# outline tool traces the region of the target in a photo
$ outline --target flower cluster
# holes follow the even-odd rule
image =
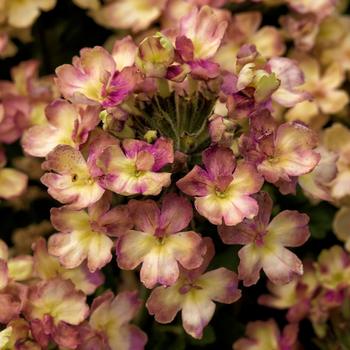
[[[54,233],[46,239],[33,235],[32,255],[25,248],[19,255],[0,240],[0,324],[0,349],[37,350],[50,348],[88,350],[143,350],[148,338],[140,327],[145,316],[163,324],[172,323],[180,311],[183,330],[193,338],[201,339],[215,312],[217,303],[233,304],[241,298],[240,282],[245,287],[254,286],[265,274],[271,294],[259,297],[259,304],[288,310],[286,327],[281,331],[273,319],[248,323],[245,337],[234,342],[234,350],[296,350],[300,348],[298,337],[299,321],[309,318],[318,337],[325,337],[332,322],[339,341],[345,341],[345,331],[334,326],[338,320],[349,320],[346,300],[349,296],[350,256],[339,244],[322,252],[316,262],[302,261],[292,249],[304,245],[310,237],[309,216],[301,210],[291,210],[275,200],[301,191],[313,204],[322,201],[340,208],[334,219],[334,232],[350,251],[349,221],[350,205],[350,131],[344,124],[349,97],[343,85],[349,69],[349,36],[345,29],[350,20],[333,1],[280,1],[289,11],[279,18],[280,27],[262,25],[262,14],[256,11],[230,12],[229,7],[240,7],[243,1],[207,0],[113,0],[103,4],[96,0],[74,0],[98,22],[109,28],[129,30],[131,34],[116,40],[111,50],[98,46],[82,49],[72,61],[56,68],[55,77],[38,78],[38,62],[25,61],[11,71],[12,81],[0,81],[0,141],[7,145],[19,140],[27,159],[41,158],[40,181],[57,205],[49,211]],[[4,5],[4,17],[9,24],[25,27],[32,23],[41,10],[49,10],[56,1],[11,1]],[[19,196],[26,187],[27,177],[17,170],[5,167],[5,152],[0,151],[0,197],[6,199]],[[232,251],[231,244],[238,250],[230,255],[232,264],[221,264],[215,251]],[[266,8],[275,1],[255,1]],[[33,16],[24,18],[19,11],[28,11]],[[232,266],[237,260],[237,272]]]

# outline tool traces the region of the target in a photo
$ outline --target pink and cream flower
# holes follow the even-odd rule
[[[202,158],[205,169],[196,165],[188,174],[177,182],[177,186],[185,193],[195,197],[195,206],[198,212],[212,223],[218,225],[224,223],[231,226],[240,223],[245,218],[252,218],[258,213],[258,206],[257,201],[250,196],[259,191],[263,183],[263,179],[258,173],[252,164],[243,160],[236,161],[232,151],[230,149],[217,146],[213,146],[203,152]]]
[[[45,112],[47,120],[46,124],[34,126],[24,132],[22,139],[22,144],[24,151],[30,155],[38,157],[44,157],[58,145],[68,145],[78,149],[81,144],[86,143],[90,131],[96,127],[100,121],[99,116],[99,108],[91,106],[85,108],[73,105],[66,101],[62,100],[56,100],[47,107]]]
[[[174,194],[167,194],[164,198],[160,209],[155,202],[151,200],[140,201],[131,200],[128,204],[135,226],[135,230],[130,230],[118,239],[116,249],[118,266],[122,269],[129,270],[135,269],[138,265],[142,264],[140,277],[143,284],[148,288],[152,288],[158,283],[165,285],[173,285],[177,280],[179,276],[179,265],[185,268],[190,269],[197,268],[202,262],[204,253],[201,236],[193,231],[183,231],[189,224],[193,216],[191,204],[185,199]]]
[[[233,272],[225,268],[220,268],[204,273],[210,261],[214,255],[214,246],[210,238],[204,238],[203,243],[207,248],[203,263],[196,269],[189,271],[183,270],[181,275],[177,282],[173,285],[168,287],[160,286],[154,289],[147,301],[146,306],[150,314],[155,315],[155,319],[160,323],[169,323],[173,321],[179,311],[181,311],[183,327],[188,334],[195,338],[202,338],[203,330],[209,323],[214,314],[216,306],[214,302],[218,302],[226,304],[230,304],[238,300],[241,295],[238,285],[237,275]]]
[[[80,331],[81,335],[82,343],[79,347],[80,350],[102,349],[117,350],[143,350],[147,340],[147,335],[137,327],[129,323],[136,315],[141,305],[141,301],[138,299],[137,292],[131,292],[127,291],[119,293],[115,298],[112,292],[106,292],[94,300],[91,308],[91,312],[88,325],[82,326]]]
[[[100,199],[105,191],[97,182],[91,173],[92,169],[89,165],[89,158],[87,164],[81,152],[68,145],[59,145],[47,155],[46,161],[42,164],[42,168],[50,172],[44,174],[41,178],[42,183],[48,187],[48,193],[54,198],[72,209],[81,209],[87,207]]]
[[[332,202],[332,197],[331,193],[333,180],[335,179],[338,173],[337,166],[338,155],[334,152],[329,151],[324,147],[321,146],[316,148],[316,150],[320,155],[320,160],[317,166],[310,173],[303,175],[298,178],[298,182],[305,194],[313,200],[321,200],[328,201]]]
[[[94,272],[109,263],[112,258],[112,252],[113,242],[109,235],[113,236],[125,233],[132,227],[132,223],[128,219],[128,210],[125,206],[117,207],[109,210],[109,202],[104,196],[100,201],[90,206],[87,211],[84,210],[76,211],[65,208],[53,208],[51,211],[51,221],[53,225],[60,233],[55,234],[50,237],[48,245],[49,254],[58,257],[63,266],[70,269],[79,267],[85,259],[90,272]]]
[[[80,51],[80,57],[74,56],[72,65],[66,64],[61,66],[56,69],[56,82],[63,96],[73,102],[91,105],[101,105],[105,107],[114,106],[124,101],[132,92],[137,81],[137,75],[134,67],[126,67],[119,72],[116,67],[116,63],[110,53],[103,48],[98,46],[93,48],[85,48]]]
[[[320,155],[314,150],[318,142],[317,134],[312,130],[303,124],[295,122],[291,123],[285,123],[278,126],[270,114],[259,115],[253,116],[251,122],[251,129],[249,134],[243,138],[242,145],[242,149],[248,159],[255,163],[260,174],[264,176],[265,180],[271,183],[278,184],[282,181],[289,183],[293,181],[293,178],[306,174],[312,171],[318,163],[320,159]]]
[[[308,227],[309,218],[306,214],[302,214],[296,211],[285,210],[281,212],[270,221],[270,217],[273,203],[271,199],[267,193],[261,192],[257,197],[260,209],[258,215],[253,219],[246,219],[241,224],[234,226],[223,226],[219,227],[219,233],[224,243],[229,244],[239,244],[245,246],[238,251],[240,260],[238,271],[240,280],[241,278],[245,286],[250,286],[254,284],[259,280],[260,270],[263,269],[270,281],[276,284],[286,284],[296,277],[303,274],[303,267],[302,263],[297,256],[285,247],[296,247],[300,246],[306,242],[310,235]]]
[[[97,160],[97,165],[101,170],[103,175],[99,179],[99,184],[104,188],[125,196],[138,194],[149,195],[157,195],[161,192],[162,188],[170,185],[171,172],[161,172],[161,169],[166,165],[174,161],[173,145],[171,139],[158,138],[154,144],[148,144],[147,142],[139,140],[127,139],[122,142],[106,147]]]

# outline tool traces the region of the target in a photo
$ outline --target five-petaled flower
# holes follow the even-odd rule
[[[259,214],[253,219],[245,219],[241,224],[234,226],[219,226],[219,233],[224,243],[229,244],[237,244],[244,245],[238,253],[240,259],[240,263],[238,269],[240,279],[242,279],[245,286],[250,286],[256,283],[259,278],[260,270],[263,269],[269,279],[276,284],[284,284],[290,282],[294,277],[303,274],[303,265],[296,255],[284,247],[297,247],[305,243],[309,236],[308,224],[309,220],[308,216],[295,211],[286,210],[281,212],[270,221],[270,216],[273,203],[269,195],[264,192],[260,192],[256,197],[259,204]]]
[[[190,269],[196,268],[202,263],[203,259],[202,255],[205,253],[205,248],[202,244],[202,239],[200,235],[193,231],[181,231],[189,225],[193,215],[191,204],[185,199],[174,194],[167,194],[163,199],[161,208],[158,207],[156,202],[151,200],[139,201],[132,200],[128,204],[135,226],[135,230],[130,230],[119,238],[116,249],[118,266],[122,269],[131,270],[142,264],[140,277],[142,282],[148,288],[152,288],[158,283],[168,286],[174,284],[177,280],[179,276],[179,265],[185,268]]]
[[[205,169],[196,165],[186,176],[177,182],[177,186],[185,193],[195,197],[195,206],[198,212],[205,217],[212,223],[218,225],[223,223],[227,225],[236,225],[241,222],[245,218],[252,218],[258,213],[258,205],[256,200],[250,196],[259,191],[264,181],[253,165],[243,160],[236,160],[231,149],[214,146],[203,151],[203,161]]]

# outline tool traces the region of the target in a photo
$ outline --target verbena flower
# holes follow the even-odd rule
[[[171,322],[179,311],[181,311],[183,325],[186,332],[196,338],[201,338],[203,334],[203,330],[208,324],[214,313],[216,307],[214,301],[227,304],[233,303],[239,299],[241,295],[238,285],[237,275],[233,272],[225,268],[219,268],[211,271],[205,272],[208,265],[215,253],[212,241],[208,237],[203,241],[206,246],[206,253],[203,263],[197,268],[193,270],[183,270],[178,280],[174,285],[166,287],[162,286],[155,288],[147,301],[146,305],[150,314],[154,314],[157,321],[161,323],[167,323]]]
[[[249,286],[254,284],[258,281],[261,268],[265,272],[268,278],[275,284],[284,284],[289,282],[295,277],[303,274],[303,267],[302,263],[297,256],[285,247],[297,247],[303,244],[309,237],[308,223],[309,219],[306,214],[302,214],[296,211],[283,211],[277,215],[270,221],[270,216],[273,204],[271,199],[267,193],[262,192],[257,197],[259,208],[259,214],[253,219],[246,219],[237,226],[223,226],[219,227],[219,233],[225,244],[237,244],[244,245],[238,253],[240,259],[240,263],[238,267],[239,278],[242,279],[245,286]]]
[[[197,233],[193,231],[183,231],[189,224],[193,216],[191,204],[184,199],[173,194],[169,194],[164,197],[160,210],[155,202],[150,200],[146,201],[130,201],[128,205],[135,225],[135,230],[130,230],[119,238],[116,249],[118,264],[120,268],[129,270],[134,269],[142,263],[140,279],[147,288],[152,288],[158,283],[165,285],[173,285],[177,280],[179,276],[179,265],[189,269],[197,268],[202,262],[203,249],[201,236]]]
[[[236,161],[232,151],[230,149],[213,146],[203,152],[203,162],[205,169],[196,165],[186,176],[178,181],[177,185],[181,190],[187,194],[195,197],[195,205],[198,212],[214,224],[218,224],[235,225],[241,222],[245,218],[252,218],[258,213],[258,203],[250,196],[259,191],[263,182],[262,177],[258,174],[253,165],[243,160]]]

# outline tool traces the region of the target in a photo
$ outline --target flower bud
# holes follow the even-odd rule
[[[161,78],[165,76],[169,65],[173,62],[174,58],[174,50],[170,40],[161,33],[157,33],[155,36],[148,37],[143,40],[139,46],[136,58],[136,64],[139,69],[147,76],[152,77]]]

